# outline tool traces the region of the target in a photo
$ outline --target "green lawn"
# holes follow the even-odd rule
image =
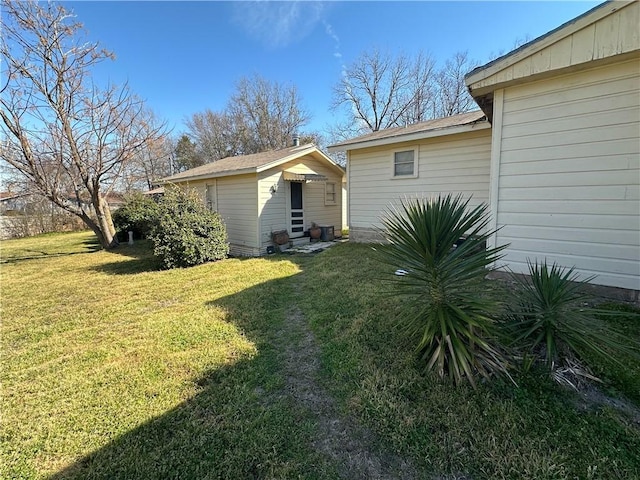
[[[327,454],[323,439],[329,404],[338,424],[351,425],[349,432],[367,432],[367,442],[359,442],[380,458],[402,458],[415,478],[640,478],[640,426],[637,418],[608,406],[584,406],[575,395],[534,376],[518,378],[519,388],[499,380],[473,390],[442,384],[420,372],[412,352],[413,342],[396,325],[399,300],[386,295],[385,268],[375,261],[371,247],[343,244],[314,256],[274,256],[258,259],[232,259],[188,269],[160,271],[144,242],[112,252],[99,251],[91,233],[76,233],[2,242],[0,271],[2,302],[2,406],[0,478],[186,478],[301,478],[308,479],[365,478],[345,471],[344,456]],[[318,352],[317,389],[324,398],[316,404],[295,394],[303,375],[292,381],[291,358],[306,361]],[[629,385],[639,385],[637,367],[627,378],[607,369],[607,392],[624,392]],[[315,336],[314,349],[293,354],[311,341],[291,321],[292,306],[298,306],[307,329]],[[625,324],[632,342],[640,338],[640,327]]]

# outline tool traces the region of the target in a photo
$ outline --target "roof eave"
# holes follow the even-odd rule
[[[303,150],[297,151],[291,154],[286,156],[261,165],[256,168],[256,172],[259,173],[269,169],[283,164],[301,157],[314,151],[317,147],[310,147]]]
[[[474,97],[487,92],[473,92],[473,85],[490,77],[516,63],[551,45],[622,8],[622,7],[634,2],[632,1],[609,1],[599,5],[579,16],[563,24],[555,29],[500,57],[482,66],[478,67],[465,75],[465,82]]]
[[[259,173],[283,164],[309,154],[317,154],[323,161],[327,163],[337,171],[344,175],[345,171],[337,164],[315,146],[311,147],[275,161],[259,166],[256,171]]]
[[[397,143],[408,142],[443,136],[451,135],[486,129],[491,127],[490,123],[485,120],[480,120],[475,122],[467,124],[440,128],[436,129],[405,134],[400,134],[383,138],[345,144],[329,146],[328,151],[333,152],[345,151],[372,147],[383,146]]]
[[[257,173],[257,169],[254,167],[237,170],[229,170],[221,172],[208,173],[196,175],[177,178],[168,177],[159,181],[163,185],[167,184],[210,179],[211,178],[215,178],[238,175],[247,174],[253,174]]]

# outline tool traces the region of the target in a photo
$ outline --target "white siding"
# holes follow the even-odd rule
[[[320,225],[333,225],[338,233],[342,228],[342,197],[341,192],[343,176],[334,169],[310,156],[306,156],[299,159],[266,171],[259,174],[259,191],[260,247],[263,251],[271,242],[271,231],[288,229],[287,195],[289,195],[289,189],[281,175],[284,170],[296,173],[317,174],[327,177],[328,181],[336,184],[336,205],[325,205],[325,182],[312,182],[303,184],[303,206],[304,210],[305,230],[309,228],[312,221]],[[274,185],[278,186],[276,192],[272,193],[270,188]]]
[[[285,182],[282,177],[282,170],[278,168],[268,170],[257,175],[259,178],[258,184],[259,190],[259,206],[260,246],[264,249],[271,244],[271,232],[288,229],[287,216],[287,203],[286,199],[288,192],[286,188]],[[273,194],[270,190],[275,184],[277,191]]]
[[[206,199],[206,185],[216,182],[217,210],[224,220],[227,231],[231,254],[241,256],[253,256],[259,253],[258,237],[257,200],[257,180],[255,174],[247,174],[185,183],[182,188],[191,188],[197,191],[202,197],[204,203]]]
[[[361,229],[371,229],[380,226],[380,218],[382,213],[405,197],[426,197],[443,193],[461,193],[466,197],[472,196],[472,206],[489,200],[489,181],[491,138],[491,129],[485,129],[477,131],[433,138],[413,143],[401,143],[390,146],[349,151],[349,216],[350,228]],[[418,147],[418,178],[392,178],[393,151]]]
[[[257,178],[255,174],[248,174],[226,177],[217,178],[217,189],[218,211],[225,221],[232,254],[237,255],[256,255],[259,247],[258,240],[258,197]]]
[[[584,275],[598,275],[593,283],[640,290],[640,63],[637,59],[505,89],[502,119],[493,119],[501,123],[500,158],[498,185],[497,225],[502,227],[496,239],[498,244],[511,243],[505,259],[511,269],[518,272],[526,271],[526,259],[546,259],[568,267],[574,266]]]

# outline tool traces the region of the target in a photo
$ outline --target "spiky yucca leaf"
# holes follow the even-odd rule
[[[486,378],[496,372],[506,373],[506,362],[492,340],[493,316],[499,304],[491,295],[484,280],[489,265],[501,258],[501,251],[507,246],[485,249],[486,241],[494,232],[488,231],[489,217],[486,204],[468,210],[469,201],[457,196],[446,195],[428,199],[403,200],[399,208],[386,212],[382,219],[384,227],[382,231],[389,244],[383,248],[385,262],[408,272],[396,281],[397,292],[405,297],[401,321],[419,340],[417,348],[428,370],[435,370],[440,377],[450,376],[457,384],[467,379],[473,386],[476,373]],[[466,238],[458,247],[453,246],[462,238]]]
[[[507,327],[514,345],[540,358],[551,371],[570,364],[587,353],[594,353],[618,363],[615,352],[622,352],[634,356],[638,356],[638,346],[631,344],[626,337],[596,317],[596,314],[612,316],[613,312],[585,307],[588,299],[584,286],[595,277],[581,280],[574,268],[565,268],[554,263],[550,266],[544,261],[539,264],[528,260],[529,279],[516,275],[512,275],[518,286],[517,302],[515,307],[511,308],[507,316]]]

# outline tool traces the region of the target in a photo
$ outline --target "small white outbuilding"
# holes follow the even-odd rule
[[[345,179],[344,169],[335,163],[312,143],[273,151],[222,159],[174,175],[161,180],[166,185],[172,184],[197,191],[210,209],[219,213],[225,222],[232,256],[256,256],[266,254],[268,246],[273,245],[271,233],[287,229],[290,239],[303,238],[313,222],[322,226],[332,226],[337,234],[342,230],[343,183]]]

